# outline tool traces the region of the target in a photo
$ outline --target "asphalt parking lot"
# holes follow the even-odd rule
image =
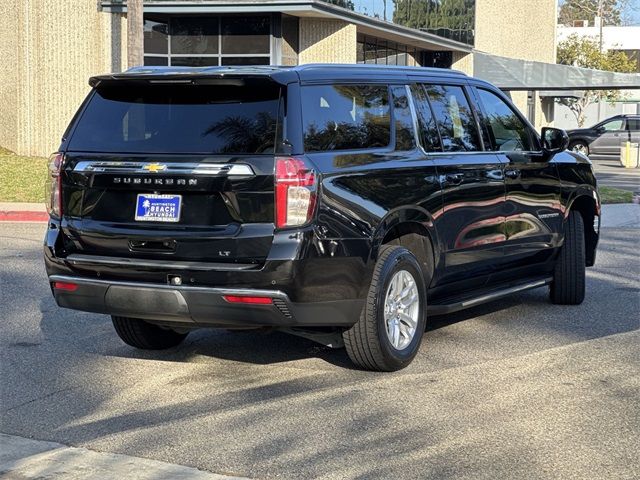
[[[635,168],[631,169],[622,167],[617,159],[612,159],[608,157],[598,157],[592,156],[591,158],[599,185],[614,187],[635,192],[640,191],[640,168]]]
[[[213,472],[256,478],[457,478],[579,478],[638,479],[640,420],[640,257],[638,253],[638,228],[604,228],[596,267],[588,270],[587,299],[580,307],[551,306],[545,290],[536,290],[452,316],[431,319],[421,352],[411,367],[395,374],[368,373],[352,369],[344,351],[331,350],[303,339],[280,334],[239,333],[205,331],[193,332],[181,348],[159,353],[138,352],[118,341],[108,317],[58,309],[51,298],[41,259],[42,224],[0,224],[0,369],[0,432],[108,452],[121,453],[185,465]]]

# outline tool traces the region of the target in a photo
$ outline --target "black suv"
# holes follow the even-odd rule
[[[351,359],[362,368],[391,371],[407,366],[418,351],[428,317],[455,311],[526,289],[547,286],[554,304],[580,304],[585,295],[585,267],[594,264],[599,233],[600,203],[591,163],[582,155],[565,151],[569,139],[561,129],[544,128],[540,137],[501,91],[486,83],[451,70],[357,65],[310,65],[298,67],[142,68],[90,79],[93,89],[72,121],[51,164],[50,220],[45,240],[45,261],[53,294],[59,306],[111,315],[116,331],[125,343],[145,350],[177,346],[193,328],[210,327],[233,329],[273,327],[338,346],[343,342]]]

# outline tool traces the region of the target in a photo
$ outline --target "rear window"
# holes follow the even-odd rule
[[[385,147],[389,146],[391,138],[391,124],[388,87],[384,85],[319,85],[302,87],[302,102],[305,150],[309,152],[318,151],[363,149]]]
[[[259,86],[239,85],[158,85],[150,84],[138,85],[126,84],[105,86],[96,90],[80,119],[69,144],[69,150],[74,151],[118,153],[134,153],[273,154],[282,128],[280,117],[280,88],[272,83],[260,82]]]

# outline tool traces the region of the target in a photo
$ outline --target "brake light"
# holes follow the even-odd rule
[[[72,292],[77,290],[78,286],[77,284],[66,282],[54,282],[53,285],[54,289]]]
[[[316,180],[315,173],[311,167],[307,165],[303,159],[292,157],[277,157],[275,163],[275,206],[276,228],[304,225],[310,221],[314,210],[316,199]]]
[[[223,297],[227,302],[232,303],[255,304],[272,304],[273,302],[272,297],[247,296],[242,296],[224,295]]]
[[[62,195],[61,174],[64,157],[63,153],[53,153],[49,159],[49,163],[48,194],[49,204],[48,206],[49,214],[54,216],[61,217],[62,215]]]

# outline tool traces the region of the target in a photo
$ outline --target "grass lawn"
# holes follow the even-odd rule
[[[44,187],[47,176],[48,159],[40,157],[29,157],[19,156],[1,147],[0,148],[0,201],[5,202],[44,202]]]
[[[601,186],[599,189],[602,204],[628,203],[632,203],[632,192],[616,188],[615,187]]]

